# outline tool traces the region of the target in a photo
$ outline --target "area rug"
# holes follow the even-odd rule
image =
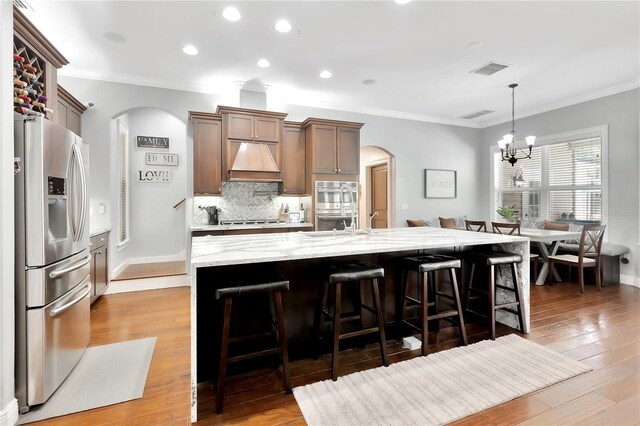
[[[317,425],[434,425],[445,424],[586,372],[592,368],[516,335],[508,335],[494,340],[490,340],[396,363],[386,367],[381,367],[340,377],[336,382],[328,380],[294,388],[293,392],[307,423],[312,426]]]
[[[74,369],[54,394],[45,403],[23,415],[19,419],[18,424],[28,423],[118,403],[142,397],[156,341],[155,337],[87,348],[82,357]]]

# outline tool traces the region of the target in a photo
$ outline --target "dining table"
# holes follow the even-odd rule
[[[520,228],[520,235],[529,238],[530,242],[536,246],[539,250],[540,256],[543,260],[543,264],[535,284],[538,285],[544,285],[549,272],[549,264],[548,257],[556,254],[560,245],[563,241],[575,239],[580,239],[581,235],[581,231],[566,231],[531,228]],[[553,273],[556,280],[561,281],[560,277],[554,266]]]

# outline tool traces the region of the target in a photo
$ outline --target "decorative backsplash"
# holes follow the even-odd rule
[[[202,206],[216,206],[220,209],[219,220],[277,219],[281,204],[288,204],[292,209],[300,205],[300,199],[295,197],[279,197],[277,193],[278,189],[278,184],[274,182],[222,182],[222,196],[216,197],[194,197],[194,224],[208,224],[208,214],[197,207]]]

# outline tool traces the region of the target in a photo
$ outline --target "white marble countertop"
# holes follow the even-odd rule
[[[269,234],[210,236],[192,237],[191,264],[192,268],[241,264],[275,261],[281,261],[364,254],[393,252],[422,249],[429,249],[529,241],[524,237],[427,227],[408,228],[378,229],[371,234],[359,234],[354,236],[338,230],[335,237],[333,231],[311,232],[296,232]]]
[[[288,228],[299,228],[304,229],[313,227],[312,223],[281,223],[275,224],[250,224],[218,225],[194,225],[190,227],[190,231],[213,231],[236,230],[260,229],[281,228],[285,229]]]
[[[106,232],[110,232],[110,228],[95,228],[90,230],[90,237],[92,237]]]

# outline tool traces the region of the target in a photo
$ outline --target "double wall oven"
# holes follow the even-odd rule
[[[315,198],[315,231],[324,231],[336,229],[341,230],[345,229],[345,224],[350,227],[353,216],[357,227],[358,219],[358,182],[332,181],[316,181],[314,194]]]
[[[89,279],[90,259],[89,248],[87,180],[83,163],[81,138],[61,126],[41,117],[28,117],[16,114],[14,121],[14,140],[15,156],[21,159],[22,169],[15,174],[15,217],[16,373],[16,394],[21,412],[26,412],[32,406],[45,402],[65,379],[78,362],[88,344],[90,331],[89,307],[91,286]]]

